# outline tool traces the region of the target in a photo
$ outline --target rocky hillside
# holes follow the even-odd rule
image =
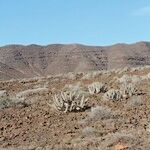
[[[88,46],[76,44],[65,45],[57,44],[50,45],[46,46],[32,45],[27,46],[17,45],[12,45],[0,47],[0,80],[6,79],[17,78],[25,78],[37,76],[42,76],[52,74],[57,74],[61,73],[85,71],[98,70],[106,70],[114,68],[118,68],[128,66],[137,66],[150,65],[150,42],[140,42],[133,44],[129,45],[125,44],[115,44],[117,45],[103,47],[99,46]]]

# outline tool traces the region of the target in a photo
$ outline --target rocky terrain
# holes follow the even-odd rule
[[[4,81],[0,81],[0,149],[5,150],[49,150],[53,149],[58,150],[125,150],[150,150],[150,66],[131,68],[127,67],[120,69],[115,69],[107,71],[95,71],[71,73],[41,77],[37,77],[26,79],[13,79]],[[71,45],[71,50],[68,46],[56,45],[45,47],[36,46],[34,45],[26,47],[18,46],[9,46],[1,48],[0,52],[1,70],[1,77],[21,77],[45,73],[47,74],[62,71],[67,72],[71,69],[78,71],[82,69],[89,70],[94,66],[94,69],[106,69],[115,67],[117,63],[119,67],[126,64],[131,65],[141,65],[150,63],[148,58],[149,52],[148,43],[140,43],[131,46],[123,45],[116,45],[112,47],[107,47],[108,50],[98,47],[94,48],[75,45]],[[79,107],[77,103],[73,103],[67,100],[65,101],[58,96],[62,92],[78,92],[88,98],[87,103],[78,104],[84,107]],[[82,60],[79,64],[77,68],[77,60]],[[68,66],[68,61],[73,63]],[[117,54],[112,56],[113,51]],[[130,50],[125,48],[130,46]],[[31,52],[31,46],[32,48],[34,52]],[[71,54],[75,51],[75,55]],[[74,100],[72,95],[72,100]]]
[[[55,44],[46,46],[32,45],[25,46],[19,45],[11,45],[0,47],[0,80],[7,80],[13,78],[15,79],[20,78],[28,78],[38,76],[42,76],[58,74],[62,73],[86,71],[101,70],[107,70],[115,68],[119,68],[127,66],[135,67],[139,66],[150,65],[150,42],[139,42],[131,45],[125,44],[118,44],[111,46],[88,46],[76,44],[65,45],[59,44]]]

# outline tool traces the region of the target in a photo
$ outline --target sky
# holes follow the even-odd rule
[[[150,41],[150,0],[0,0],[0,46],[11,44],[25,44],[23,45],[35,44],[44,45],[60,43],[65,44],[77,43],[89,45],[110,45],[118,43],[134,43],[140,41]]]

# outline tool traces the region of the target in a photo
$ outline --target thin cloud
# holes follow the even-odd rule
[[[148,7],[143,7],[134,11],[133,11],[132,15],[137,16],[150,16],[150,6],[146,6]]]

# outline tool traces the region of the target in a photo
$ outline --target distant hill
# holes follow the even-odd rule
[[[87,71],[94,70],[108,70],[114,68],[118,68],[128,66],[134,67],[139,66],[150,65],[150,42],[138,42],[138,43],[127,45],[129,44],[118,44],[111,46],[88,46],[77,44],[64,45],[60,44],[55,44],[46,46],[32,45],[25,46],[19,45],[9,45],[0,47],[0,80],[7,79],[16,78],[20,78],[49,75],[51,74],[55,74],[71,72]]]

